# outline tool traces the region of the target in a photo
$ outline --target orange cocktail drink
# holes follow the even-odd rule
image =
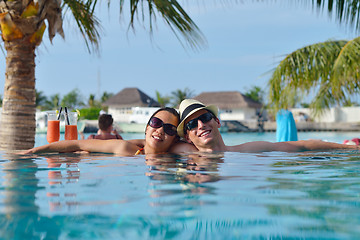
[[[77,140],[78,138],[78,136],[77,125],[66,125],[65,128],[65,140]]]
[[[48,112],[47,117],[48,115],[47,128],[47,141],[50,143],[54,142],[59,141],[60,137],[60,120],[57,119],[57,115],[56,112]]]
[[[76,140],[78,139],[77,122],[78,113],[76,112],[67,112],[65,118],[66,118],[65,121],[66,122],[65,129],[65,140]]]

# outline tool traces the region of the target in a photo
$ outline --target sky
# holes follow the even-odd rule
[[[104,91],[115,94],[127,87],[136,87],[155,99],[157,90],[163,95],[170,95],[173,90],[189,88],[195,95],[211,91],[238,91],[244,93],[254,86],[259,86],[266,91],[271,72],[286,54],[304,46],[328,40],[351,39],[357,36],[348,27],[339,24],[328,16],[327,12],[318,14],[310,5],[291,4],[280,1],[269,3],[253,3],[249,1],[203,1],[179,0],[183,7],[198,26],[206,38],[207,44],[205,48],[195,51],[189,48],[184,48],[166,24],[158,16],[152,38],[146,29],[147,25],[136,24],[135,31],[128,31],[129,18],[125,8],[123,17],[119,19],[119,6],[113,3],[109,11],[104,3],[97,12],[103,28],[99,54],[89,54],[84,41],[69,17],[64,19],[65,40],[58,35],[50,42],[45,34],[43,42],[36,51],[36,89],[48,97],[58,93],[62,96],[77,88],[86,100],[91,93],[99,97]],[[0,85],[4,86],[5,56],[0,58]],[[3,95],[3,86],[0,93]]]

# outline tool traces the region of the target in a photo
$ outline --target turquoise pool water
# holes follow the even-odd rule
[[[360,235],[360,160],[358,151],[335,151],[337,152],[295,153],[272,152],[259,154],[227,153],[218,155],[196,156],[163,155],[153,159],[147,159],[143,156],[121,157],[105,154],[54,154],[22,157],[1,153],[0,182],[0,239],[357,239]],[[235,144],[252,140],[274,140],[275,133],[258,134],[224,134],[226,144]],[[305,133],[299,138],[304,139],[313,138],[341,142],[345,139],[357,137],[360,133]],[[46,143],[45,136],[38,135],[36,139],[37,144]],[[138,138],[140,135],[124,135],[125,138]]]

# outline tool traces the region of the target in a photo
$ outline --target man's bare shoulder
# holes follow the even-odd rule
[[[176,153],[181,153],[192,152],[196,152],[199,150],[192,144],[181,141],[180,141],[176,143],[170,148],[169,152]]]

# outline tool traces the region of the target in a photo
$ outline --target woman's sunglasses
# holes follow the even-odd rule
[[[185,131],[187,130],[191,130],[198,127],[198,121],[199,119],[202,123],[206,123],[210,121],[214,116],[212,113],[208,112],[207,112],[194,119],[190,120],[185,126]]]
[[[156,117],[152,117],[149,122],[149,125],[153,128],[159,128],[163,127],[165,133],[169,135],[169,136],[173,136],[177,134],[177,130],[176,126],[175,126],[171,124],[162,123],[164,122],[162,120]]]

